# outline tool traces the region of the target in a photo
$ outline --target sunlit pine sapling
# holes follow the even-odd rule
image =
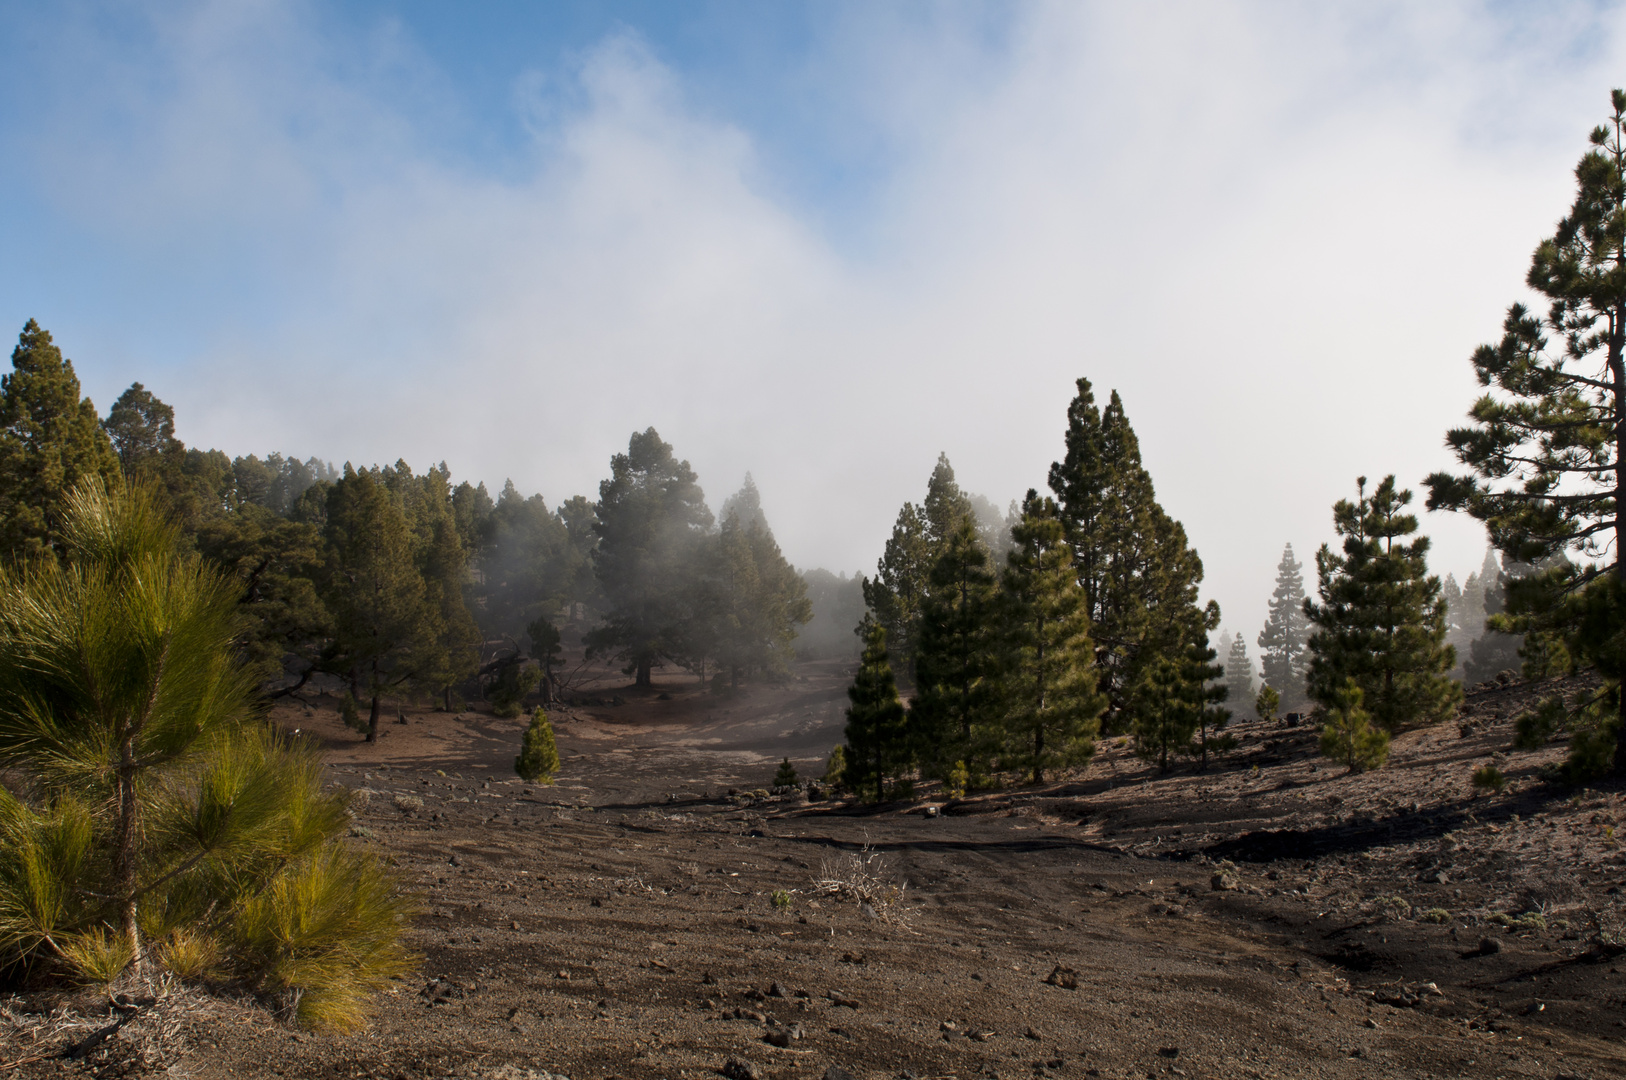
[[[226,980],[272,999],[308,1025],[346,1029],[360,1024],[368,997],[412,966],[401,937],[410,908],[383,863],[342,839],[351,822],[345,792],[325,788],[315,748],[287,741],[255,718],[255,684],[239,654],[238,583],[184,548],[152,489],[106,490],[88,481],[69,498],[63,523],[64,556],[0,567],[0,760],[9,771],[0,794],[0,963],[21,980],[44,981],[61,975],[104,983],[156,959],[177,976]]]
[[[538,706],[533,713],[531,721],[522,738],[522,748],[514,763],[516,774],[528,782],[551,784],[561,765],[551,724],[542,708]]]
[[[1379,768],[1386,762],[1390,739],[1389,733],[1371,722],[1371,718],[1363,706],[1364,693],[1354,679],[1347,679],[1333,697],[1332,705],[1326,710],[1326,717],[1320,738],[1321,754],[1345,764],[1351,773]]]

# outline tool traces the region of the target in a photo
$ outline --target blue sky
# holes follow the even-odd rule
[[[55,334],[101,408],[137,378],[177,407],[182,438],[237,453],[277,450],[344,461],[447,461],[456,475],[560,498],[591,491],[629,432],[652,424],[695,464],[715,504],[751,469],[785,550],[798,564],[869,569],[904,498],[919,498],[938,450],[948,452],[966,486],[1003,504],[1044,480],[1077,376],[1122,391],[1165,505],[1188,526],[1230,627],[1256,633],[1283,541],[1305,556],[1330,535],[1330,506],[1362,473],[1412,484],[1448,462],[1440,440],[1476,394],[1467,358],[1521,293],[1530,250],[1568,205],[1571,168],[1626,70],[1619,6],[1583,4],[959,3],[316,4],[194,3],[0,5],[0,326],[36,317]],[[1484,539],[1472,523],[1429,515],[1441,571],[1477,568]]]

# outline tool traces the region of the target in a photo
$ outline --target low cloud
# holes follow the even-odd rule
[[[445,137],[460,121],[451,86],[400,26],[343,39],[310,8],[199,4],[112,31],[94,21],[47,26],[69,69],[98,76],[47,84],[32,118],[8,127],[33,139],[23,175],[43,210],[99,253],[105,309],[92,293],[47,322],[102,405],[137,378],[177,406],[185,439],[237,453],[274,449],[358,461],[449,462],[455,475],[562,497],[591,492],[631,430],[653,425],[697,466],[714,506],[752,470],[786,552],[797,564],[868,570],[903,499],[919,497],[939,449],[947,451],[965,485],[1003,503],[1042,481],[1059,445],[1074,378],[1121,390],[1166,507],[1187,525],[1230,626],[1258,625],[1283,540],[1305,555],[1330,534],[1330,504],[1364,475],[1396,472],[1409,486],[1448,461],[1440,442],[1476,393],[1467,357],[1519,295],[1530,250],[1568,205],[1571,171],[1621,60],[1619,18],[1580,7],[1547,12],[1538,26],[1482,5],[1357,5],[1314,12],[1256,4],[1025,6],[997,28],[935,15],[928,24],[847,9],[804,61],[810,84],[869,125],[859,138],[886,149],[840,228],[776,177],[769,139],[694,101],[684,77],[632,30],[515,79],[514,110],[531,134],[496,165]],[[1440,569],[1476,569],[1484,535],[1468,521],[1428,517]]]

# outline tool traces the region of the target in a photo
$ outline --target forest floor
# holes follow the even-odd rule
[[[1580,791],[1541,783],[1536,771],[1565,748],[1508,754],[1513,716],[1541,687],[1512,686],[1471,694],[1459,722],[1398,736],[1386,769],[1354,777],[1318,756],[1310,728],[1237,722],[1240,748],[1201,773],[1189,761],[1163,776],[1114,738],[1079,779],[946,802],[929,798],[877,807],[764,794],[782,757],[812,776],[841,737],[849,665],[802,664],[792,681],[720,697],[673,676],[642,692],[604,682],[580,705],[551,710],[564,767],[551,787],[521,783],[511,769],[524,721],[408,709],[369,745],[341,725],[333,696],[281,705],[275,720],[323,740],[331,779],[359,791],[354,837],[390,857],[423,904],[410,941],[423,958],[419,972],[380,997],[370,1026],[353,1036],[315,1035],[288,1027],[254,1004],[170,987],[79,1060],[50,1056],[110,1020],[77,1000],[40,995],[0,999],[0,1077],[159,1075],[200,1077],[738,1078],[1221,1077],[1597,1077],[1626,1075],[1626,955],[1620,955],[1626,859],[1614,832],[1626,814],[1626,792],[1613,784]],[[1511,781],[1500,794],[1475,796],[1470,775],[1495,761]]]

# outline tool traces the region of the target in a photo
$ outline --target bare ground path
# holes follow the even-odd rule
[[[641,693],[605,684],[585,704],[553,711],[564,766],[554,786],[523,785],[511,773],[522,722],[410,709],[372,746],[343,729],[330,699],[281,708],[278,722],[324,740],[332,779],[363,791],[355,837],[392,857],[424,903],[412,940],[424,957],[421,974],[383,997],[371,1029],[350,1037],[298,1034],[248,1005],[179,1028],[184,1046],[152,1064],[183,1076],[714,1078],[732,1059],[775,1077],[817,1080],[833,1066],[859,1077],[1599,1077],[1621,1075],[1626,986],[1608,942],[1618,926],[1625,867],[1612,830],[1625,805],[1615,789],[1571,793],[1537,783],[1533,769],[1563,747],[1503,763],[1513,782],[1504,795],[1475,799],[1466,778],[1508,742],[1514,702],[1481,694],[1459,726],[1401,736],[1389,770],[1351,778],[1315,757],[1309,731],[1244,725],[1241,751],[1210,771],[1159,776],[1114,742],[1073,782],[961,800],[880,807],[754,797],[786,756],[808,776],[840,738],[846,671],[808,664],[791,683],[718,697],[678,679]],[[89,1063],[49,1060],[18,1066],[11,1075],[142,1071],[112,1051]],[[870,900],[818,891],[815,879],[845,879]],[[1505,928],[1497,915],[1546,912]],[[20,1056],[20,1044],[0,1047],[0,1068]]]

